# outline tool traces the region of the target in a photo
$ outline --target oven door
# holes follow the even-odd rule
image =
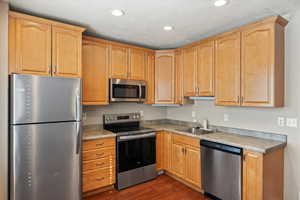
[[[122,136],[118,137],[117,158],[118,166],[117,164],[117,169],[118,173],[120,173],[143,167],[150,165],[152,165],[156,163],[156,136],[154,131],[153,133],[149,133],[141,135],[126,136]]]
[[[146,85],[145,81],[126,80],[122,79],[111,79],[110,82],[110,101],[113,102],[144,102],[146,98]]]

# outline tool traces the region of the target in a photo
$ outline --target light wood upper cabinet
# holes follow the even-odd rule
[[[185,150],[186,158],[185,165],[185,179],[191,183],[201,188],[201,164],[200,149],[187,146]]]
[[[197,96],[214,96],[214,82],[215,76],[214,71],[215,59],[215,55],[214,57],[215,52],[214,41],[210,41],[199,45],[197,48]]]
[[[183,58],[182,51],[178,50],[175,53],[175,104],[184,104],[183,89]]]
[[[9,40],[10,72],[13,73],[27,74],[42,75],[51,75],[51,25],[37,22],[30,20],[23,19],[11,17],[9,19]]]
[[[240,105],[240,68],[241,58],[240,53],[241,49],[240,47],[241,39],[240,32],[236,32],[225,36],[216,40],[216,56],[215,60],[216,64],[215,68],[216,72],[216,80],[215,78],[216,90],[215,88],[216,95],[215,99],[216,105],[235,106]]]
[[[153,53],[148,52],[147,55],[146,73],[147,88],[146,93],[147,91],[147,104],[154,104],[155,102],[155,54]]]
[[[28,74],[50,76],[77,77],[81,77],[82,32],[86,29],[79,27],[65,24],[58,22],[28,15],[10,11],[9,14],[9,73]]]
[[[155,103],[158,104],[174,104],[175,100],[174,92],[175,80],[175,58],[174,51],[160,51],[156,53],[155,66]]]
[[[284,96],[284,76],[283,78],[284,70],[284,31],[282,26],[271,23],[249,28],[249,29],[242,32],[242,54],[241,77],[241,102],[242,106],[283,106]]]
[[[196,86],[197,80],[196,82],[197,70],[197,52],[195,47],[191,47],[183,50],[183,95],[186,96],[196,96]]]
[[[106,42],[92,38],[88,37],[84,37],[82,51],[83,49],[82,56],[83,60],[82,69],[83,91],[83,105],[105,105],[109,103],[108,94],[108,81],[109,59],[109,46]]]
[[[111,71],[110,76],[113,78],[123,79],[127,79],[129,76],[129,70],[128,63],[129,65],[128,58],[128,48],[124,46],[113,44],[112,44],[110,48],[110,69]]]
[[[273,17],[263,22],[247,26],[242,28],[237,32],[227,35],[219,37],[216,41],[216,105],[235,106],[271,107],[280,107],[284,105],[284,27],[288,22],[280,17]]]
[[[129,67],[130,65],[129,74],[129,78],[135,80],[145,80],[146,61],[146,55],[145,51],[138,49],[130,48],[129,51]]]
[[[52,60],[54,68],[52,73],[56,76],[69,77],[81,77],[82,53],[82,34],[79,32],[58,27],[53,27],[52,32],[52,38],[53,36],[52,45]]]

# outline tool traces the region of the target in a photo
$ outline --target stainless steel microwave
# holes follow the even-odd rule
[[[133,80],[117,79],[110,79],[110,102],[145,102],[146,100],[146,82],[144,81]]]

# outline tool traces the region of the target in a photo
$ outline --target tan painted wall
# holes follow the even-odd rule
[[[8,139],[7,141],[8,136],[7,125],[8,125],[7,112],[8,107],[7,96],[8,91],[7,87],[8,83],[7,79],[8,53],[7,43],[8,39],[7,35],[8,29],[8,23],[7,25],[8,17],[7,19],[8,13],[8,4],[3,2],[0,0],[0,200],[7,200],[7,177],[8,173],[7,169]]]

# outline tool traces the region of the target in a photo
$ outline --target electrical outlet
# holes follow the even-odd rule
[[[224,122],[229,121],[229,115],[228,114],[224,114],[223,118],[224,120]]]
[[[277,120],[277,125],[280,127],[284,127],[285,125],[285,118],[283,117],[278,117]]]
[[[82,120],[85,121],[86,121],[87,117],[87,113],[85,112],[83,112],[82,116]]]
[[[297,118],[287,118],[286,122],[286,126],[288,127],[297,128],[297,122],[298,122]]]
[[[194,111],[192,111],[192,117],[195,118],[196,116],[196,112]]]
[[[140,110],[140,114],[142,118],[144,115],[144,111]]]

